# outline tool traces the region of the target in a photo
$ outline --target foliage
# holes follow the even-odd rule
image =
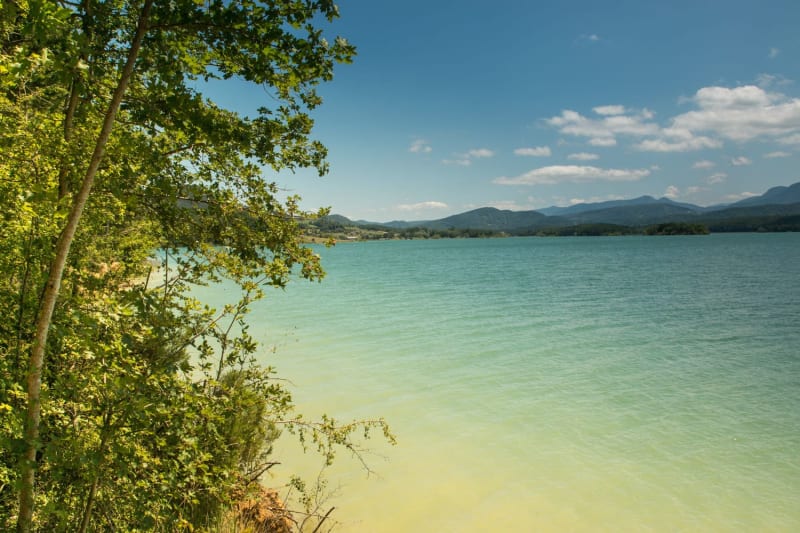
[[[265,296],[265,287],[284,288],[294,275],[317,281],[324,276],[317,256],[299,242],[298,218],[315,216],[299,210],[297,197],[280,200],[277,184],[264,180],[264,172],[310,167],[326,172],[325,147],[310,138],[312,122],[308,112],[321,103],[314,86],[332,78],[334,63],[350,61],[355,49],[340,37],[328,43],[316,24],[339,16],[335,5],[327,0],[95,1],[10,0],[0,9],[0,312],[5,318],[0,327],[0,529],[40,530],[173,530],[210,528],[243,484],[256,481],[271,465],[271,443],[286,426],[332,461],[336,447],[360,451],[352,435],[376,426],[392,439],[382,419],[342,425],[329,418],[309,423],[294,413],[291,398],[271,369],[258,364],[259,348],[249,333],[245,317],[252,302]],[[274,105],[249,118],[218,107],[200,93],[201,80],[234,78],[266,87]],[[190,296],[193,286],[224,279],[241,289],[239,299],[215,311]],[[26,520],[24,509],[26,471],[35,476],[35,513]],[[43,313],[49,291],[54,291],[52,316]],[[31,354],[43,350],[40,369]],[[43,324],[45,342],[36,340]]]
[[[708,223],[710,231],[715,233],[720,232],[793,232],[800,231],[800,215],[790,215],[788,216],[760,216],[738,217],[729,218],[725,219],[711,220]]]
[[[579,224],[572,226],[566,226],[546,228],[535,232],[536,236],[616,236],[637,234],[641,232],[636,228],[614,224],[594,223],[589,224]]]
[[[695,224],[676,222],[672,222],[670,223],[665,223],[649,226],[644,230],[644,234],[649,235],[705,235],[709,234],[709,228],[701,224]]]

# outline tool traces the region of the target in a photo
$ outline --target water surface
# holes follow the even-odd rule
[[[274,291],[254,308],[251,322],[259,339],[276,349],[263,357],[293,383],[296,402],[309,414],[327,412],[342,419],[385,416],[398,436],[397,448],[374,444],[376,456],[368,458],[376,474],[367,478],[357,462],[343,454],[329,474],[331,487],[342,487],[328,505],[336,505],[337,531],[800,531],[800,234],[737,234],[694,237],[529,238],[355,243],[320,250],[328,276],[322,284],[292,283],[286,292]],[[280,459],[312,477],[320,461],[299,455],[289,443],[282,443]],[[229,289],[217,286],[211,297],[221,299]]]

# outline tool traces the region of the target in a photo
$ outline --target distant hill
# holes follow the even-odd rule
[[[738,203],[726,208],[701,215],[696,219],[699,221],[715,221],[725,219],[749,217],[776,217],[800,215],[800,202],[795,203],[760,205],[742,205]]]
[[[800,214],[800,182],[791,185],[771,188],[761,196],[749,198],[733,204],[702,207],[691,204],[675,202],[666,198],[656,199],[648,195],[632,199],[574,205],[567,207],[551,207],[536,211],[514,211],[485,207],[431,221],[394,221],[382,224],[362,221],[354,222],[340,215],[331,215],[310,223],[323,232],[346,232],[356,228],[363,234],[411,236],[419,234],[416,230],[427,230],[447,236],[459,235],[475,231],[492,234],[504,234],[527,235],[540,233],[551,234],[563,234],[558,228],[581,227],[585,234],[598,231],[618,233],[625,233],[624,228],[634,229],[657,224],[676,223],[705,224],[720,231],[786,231],[797,226],[797,218]]]
[[[564,222],[553,217],[548,217],[536,211],[521,211],[499,210],[488,206],[427,223],[425,227],[438,230],[451,229],[471,229],[490,230],[500,232],[507,232],[515,230],[542,227]]]
[[[581,203],[565,207],[552,206],[547,208],[539,209],[538,212],[550,216],[566,216],[575,215],[590,211],[595,211],[621,207],[645,205],[657,203],[661,201],[670,201],[664,198],[657,200],[651,196],[647,195],[632,199],[615,200],[591,203]]]
[[[697,217],[699,211],[672,203],[655,201],[650,203],[627,205],[583,212],[566,217],[574,224],[603,223],[631,226],[639,226],[667,222],[690,220]]]
[[[390,221],[381,225],[391,228],[400,229],[404,229],[418,227],[427,227],[427,225],[436,221]]]
[[[800,203],[800,182],[787,186],[779,186],[771,188],[762,195],[745,199],[730,205],[731,208],[737,207],[784,204],[789,204]]]

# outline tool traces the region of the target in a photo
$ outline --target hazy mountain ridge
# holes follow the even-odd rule
[[[698,212],[689,208],[666,203],[652,202],[653,203],[627,205],[583,212],[578,214],[567,217],[573,224],[606,223],[630,226],[639,226],[664,222],[680,220],[697,216]]]
[[[592,203],[582,203],[564,207],[551,206],[547,208],[539,209],[538,212],[550,216],[561,216],[576,215],[582,213],[593,211],[597,211],[621,207],[658,204],[664,204],[688,208],[696,211],[706,209],[692,204],[675,202],[665,197],[658,199],[648,195],[636,198],[624,200],[615,200]]]
[[[533,228],[551,225],[560,219],[556,217],[549,217],[537,211],[520,211],[500,210],[496,208],[484,207],[430,222],[425,227],[438,230],[451,229],[480,229],[498,231],[506,231],[525,228]]]
[[[744,199],[727,207],[736,207],[760,205],[783,204],[789,204],[800,203],[800,181],[789,186],[779,186],[771,188],[760,196]]]
[[[418,221],[395,221],[383,223],[350,220],[340,215],[332,215],[323,219],[325,224],[341,226],[402,229],[423,228],[434,230],[481,230],[502,233],[530,232],[538,229],[586,224],[609,224],[638,227],[669,222],[719,223],[727,219],[756,219],[760,217],[782,217],[800,215],[800,182],[787,186],[773,187],[760,196],[748,198],[732,204],[703,207],[674,201],[667,198],[656,199],[650,196],[643,196],[628,200],[618,200],[561,207],[550,207],[539,210],[519,211],[502,210],[491,207],[483,207],[436,220]]]

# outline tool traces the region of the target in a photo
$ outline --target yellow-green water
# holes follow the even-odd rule
[[[343,453],[327,474],[330,488],[340,489],[325,507],[336,506],[337,531],[800,531],[800,234],[739,234],[702,237],[635,237],[416,241],[348,244],[320,251],[329,274],[322,284],[292,283],[287,291],[272,293],[252,310],[251,323],[258,338],[277,350],[263,357],[291,382],[300,409],[312,415],[326,412],[341,419],[384,416],[399,438],[395,448],[371,440],[375,455],[366,457],[375,473],[367,478],[359,463]],[[301,455],[287,439],[276,448],[283,464],[274,482],[297,469],[313,479],[320,459]],[[229,289],[218,286],[205,295],[222,300]]]

